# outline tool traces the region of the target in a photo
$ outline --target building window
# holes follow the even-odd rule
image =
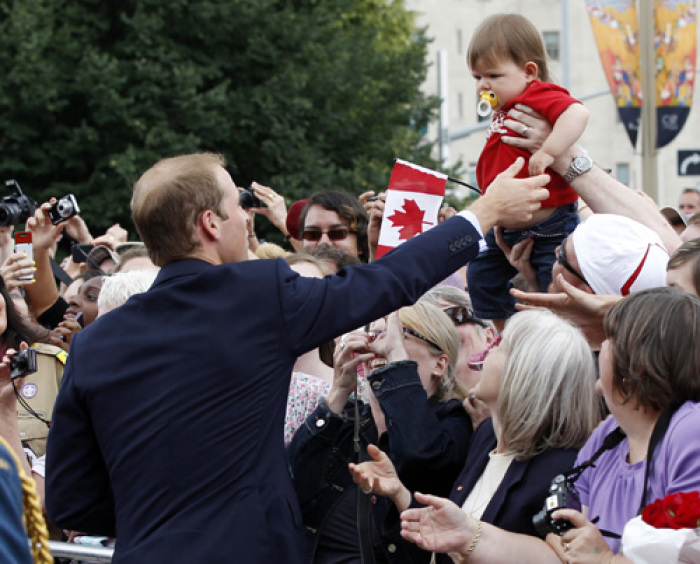
[[[460,91],[458,94],[458,115],[460,119],[463,119],[464,117],[463,99],[463,95]]]
[[[468,178],[468,182],[473,186],[477,186],[476,167],[476,163],[472,162],[473,163],[470,163],[467,170]]]
[[[630,186],[630,167],[629,163],[616,163],[615,167],[616,179],[626,186]]]
[[[543,37],[546,49],[547,54],[551,60],[558,61],[560,57],[560,33],[557,31],[551,31],[547,32],[543,32]]]
[[[457,33],[457,50],[458,54],[462,55],[463,47],[462,30],[458,28]]]

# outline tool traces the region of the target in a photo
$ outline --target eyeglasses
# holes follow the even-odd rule
[[[444,352],[441,347],[431,340],[427,338],[421,334],[419,332],[404,326],[403,329],[403,333],[406,334],[411,335],[427,343],[435,348],[441,352]],[[367,333],[370,338],[370,342],[374,341],[385,336],[386,334],[386,330],[368,330]]]
[[[454,306],[443,309],[443,311],[451,320],[454,324],[456,326],[469,323],[473,323],[486,328],[487,326],[486,322],[480,319],[475,317],[473,310],[465,306]]]
[[[559,247],[558,255],[557,260],[564,268],[577,277],[585,283],[588,284],[588,283],[584,276],[572,267],[566,257],[565,250],[566,243],[568,239],[567,236],[562,242]]]
[[[482,371],[483,369],[484,362],[489,352],[500,344],[502,338],[499,336],[483,351],[470,356],[468,363],[468,367],[472,370],[477,371]]]
[[[313,228],[305,229],[302,233],[302,239],[315,242],[320,240],[325,233],[331,241],[336,241],[345,239],[350,233],[355,233],[357,232],[346,227],[336,227],[325,231]]]

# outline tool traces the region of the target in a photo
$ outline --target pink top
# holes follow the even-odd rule
[[[316,408],[321,398],[327,395],[331,387],[329,383],[317,377],[299,372],[294,372],[291,381],[288,396],[284,432],[284,440],[285,446],[290,442],[297,429],[301,426],[306,419]]]

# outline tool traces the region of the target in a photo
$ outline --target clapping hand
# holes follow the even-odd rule
[[[426,551],[461,554],[467,551],[476,531],[476,520],[468,517],[461,507],[449,500],[435,496],[422,494],[417,492],[414,496],[418,502],[428,507],[409,509],[401,513],[401,536]]]
[[[350,463],[349,468],[354,480],[366,494],[373,493],[389,497],[393,500],[400,512],[410,506],[411,495],[399,478],[392,462],[386,454],[374,445],[368,445],[367,451],[372,460],[356,464]]]

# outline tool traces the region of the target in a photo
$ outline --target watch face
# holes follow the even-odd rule
[[[592,166],[592,160],[586,155],[579,155],[574,158],[573,167],[580,173],[588,171]]]

